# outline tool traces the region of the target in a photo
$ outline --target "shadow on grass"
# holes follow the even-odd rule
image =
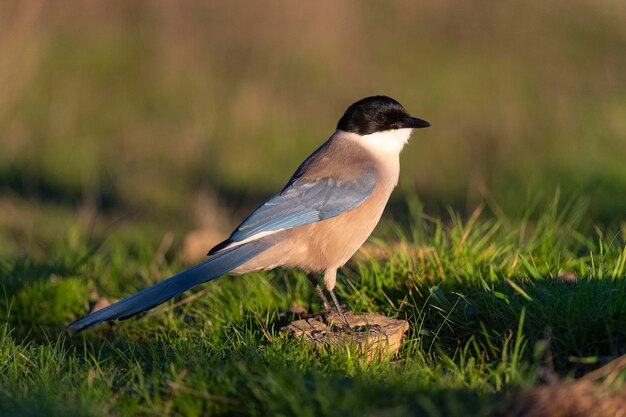
[[[81,179],[69,179],[61,182],[37,169],[32,169],[25,167],[9,166],[0,171],[0,189],[9,190],[23,197],[52,202],[73,206],[87,198],[97,198],[98,207],[104,212],[120,206],[122,202],[114,183],[111,178],[103,174],[98,179],[98,187],[93,189],[86,189]]]
[[[411,325],[411,338],[423,339],[421,346],[434,352],[440,351],[452,356],[468,347],[489,356],[491,360],[498,360],[503,352],[496,347],[515,334],[520,318],[524,313],[523,338],[530,348],[525,351],[525,360],[544,359],[542,355],[549,355],[556,372],[562,375],[582,374],[626,353],[626,296],[626,276],[602,279],[592,278],[580,278],[574,283],[565,283],[553,278],[532,279],[514,276],[509,279],[489,283],[479,280],[462,283],[453,279],[435,283],[407,280],[399,286],[382,287],[382,291],[370,290],[376,309],[384,314],[407,319]],[[389,300],[394,301],[395,309],[390,306]]]

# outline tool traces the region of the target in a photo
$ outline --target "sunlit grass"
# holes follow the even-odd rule
[[[352,3],[154,2],[5,2],[0,4],[0,363],[0,415],[414,415],[447,416],[490,415],[515,388],[542,382],[546,374],[575,378],[626,352],[626,289],[626,159],[625,8],[617,1],[539,1],[478,4],[447,2]],[[260,199],[278,190],[301,161],[331,134],[342,111],[353,101],[371,94],[390,94],[433,127],[416,132],[401,156],[402,177],[373,243],[384,257],[359,256],[340,272],[338,294],[354,310],[407,319],[411,326],[398,358],[368,364],[349,348],[319,353],[297,341],[281,339],[279,329],[293,317],[283,313],[296,302],[314,312],[321,307],[305,276],[297,271],[276,271],[220,278],[136,319],[74,335],[64,325],[86,313],[97,298],[119,299],[187,267],[178,255],[184,231],[203,225],[225,233]],[[172,245],[158,249],[168,232],[174,236]],[[624,387],[623,371],[613,385]]]
[[[193,415],[200,413],[219,415],[360,415],[371,413],[442,415],[487,415],[499,407],[511,389],[536,383],[544,366],[564,378],[580,375],[625,353],[626,287],[626,245],[620,232],[582,230],[579,225],[584,206],[579,203],[563,204],[557,200],[530,211],[521,219],[500,219],[478,209],[465,221],[452,212],[449,222],[427,216],[416,208],[410,215],[413,225],[408,234],[389,227],[389,233],[406,242],[391,252],[389,260],[363,259],[349,264],[340,275],[339,294],[354,311],[375,312],[408,320],[411,326],[398,357],[368,364],[356,351],[345,348],[321,353],[297,340],[282,340],[278,330],[291,319],[282,313],[295,302],[312,310],[321,308],[305,276],[297,271],[276,271],[223,278],[193,290],[203,294],[174,308],[169,302],[152,313],[113,325],[102,325],[78,335],[67,333],[63,325],[86,312],[93,284],[105,297],[123,297],[184,267],[175,258],[165,264],[154,264],[154,244],[112,237],[92,247],[80,229],[47,242],[53,250],[47,259],[8,258],[2,261],[0,271],[4,296],[0,304],[4,323],[0,329],[0,410],[5,414],[128,415],[132,414]],[[576,275],[575,284],[558,278],[566,272]],[[391,237],[378,242],[391,248]],[[623,385],[624,375],[614,384]]]

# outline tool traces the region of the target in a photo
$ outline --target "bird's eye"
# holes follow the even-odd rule
[[[387,121],[387,117],[382,113],[378,113],[377,115],[376,113],[375,120],[376,122],[381,124],[386,122]]]

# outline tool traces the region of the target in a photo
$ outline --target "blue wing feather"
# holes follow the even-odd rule
[[[242,222],[239,226],[231,235],[228,240],[214,248],[210,253],[215,253],[232,242],[239,242],[260,233],[274,231],[296,227],[331,218],[360,205],[373,192],[376,182],[376,170],[372,166],[363,172],[358,178],[350,181],[344,181],[331,178],[325,178],[312,180],[303,178],[293,178],[281,192],[271,197]]]

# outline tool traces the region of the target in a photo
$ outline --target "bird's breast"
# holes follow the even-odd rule
[[[356,143],[348,144],[353,152],[342,152],[358,158],[359,164],[347,163],[351,167],[374,168],[376,175],[376,184],[371,194],[359,205],[334,217],[275,233],[265,238],[272,241],[271,247],[233,272],[240,273],[261,269],[271,269],[278,266],[297,267],[306,271],[320,272],[333,268],[338,268],[346,263],[363,244],[371,234],[378,223],[391,194],[398,181],[399,175],[399,159],[397,155],[375,154]],[[342,175],[353,178],[357,173],[344,170]]]
[[[392,191],[398,182],[397,164],[388,164],[377,167],[377,183],[371,195],[360,205],[335,217],[294,229],[292,239],[288,239],[293,243],[288,263],[289,265],[312,271],[323,271],[330,268],[337,268],[345,264],[363,244],[372,233],[379,221]]]

